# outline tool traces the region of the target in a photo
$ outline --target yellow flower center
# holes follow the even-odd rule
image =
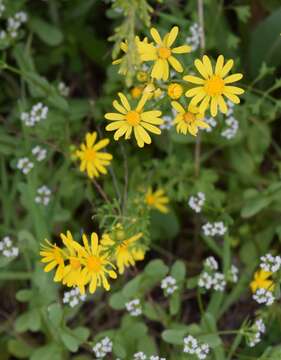
[[[183,117],[183,120],[188,124],[190,124],[195,121],[196,117],[194,116],[196,115],[190,112],[186,112]]]
[[[102,264],[101,259],[95,256],[89,256],[87,265],[89,270],[97,273],[101,271],[102,269]]]
[[[224,86],[224,82],[222,78],[216,75],[213,75],[210,79],[206,81],[205,86],[205,91],[206,91],[208,95],[213,96],[217,95],[221,95],[223,91]]]
[[[84,159],[87,161],[93,161],[95,159],[96,153],[94,149],[92,148],[87,148],[84,152]]]
[[[171,50],[168,48],[164,47],[160,47],[158,50],[158,54],[160,58],[165,59],[169,58],[171,55]]]
[[[173,99],[179,99],[181,96],[183,92],[183,89],[181,85],[177,84],[170,84],[168,87],[167,92],[169,97]]]
[[[154,205],[156,200],[154,195],[148,195],[146,198],[146,200],[147,204],[151,206]]]
[[[75,258],[71,258],[70,260],[70,264],[73,270],[78,270],[80,268],[81,264],[79,260]]]
[[[135,87],[131,89],[131,94],[133,98],[138,98],[142,93],[142,89],[143,91],[142,87]]]
[[[136,111],[131,111],[127,113],[126,118],[127,121],[130,125],[135,126],[139,124],[140,120],[140,114]]]

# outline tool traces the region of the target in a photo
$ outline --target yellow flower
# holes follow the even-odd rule
[[[80,254],[82,248],[80,244],[75,241],[74,240],[70,231],[67,232],[65,236],[62,232],[60,235],[63,243],[66,247],[67,251],[66,258],[68,260],[68,264],[65,266],[62,281],[62,283],[70,287],[74,286],[78,286],[80,290],[80,293],[85,293],[85,287],[86,283],[83,283],[81,276],[81,272],[83,264],[82,265],[82,260],[79,254]]]
[[[143,91],[143,87],[139,86],[135,86],[137,87],[134,87],[130,90],[132,98],[134,98],[135,99],[140,97]]]
[[[103,246],[107,247],[115,247],[114,255],[116,262],[118,268],[119,274],[123,274],[126,267],[134,266],[136,261],[144,260],[144,256],[145,252],[141,249],[137,249],[136,242],[141,238],[143,234],[139,233],[129,238],[124,240],[120,240],[120,238],[124,238],[125,234],[122,230],[118,230],[117,233],[116,239],[115,241],[111,238],[109,234],[104,234],[101,242]]]
[[[152,208],[154,208],[158,210],[163,213],[167,213],[169,210],[167,206],[165,206],[169,203],[169,199],[165,194],[165,193],[163,189],[159,189],[154,192],[152,192],[152,188],[150,187],[147,192],[145,196],[145,200],[147,205]]]
[[[196,107],[190,104],[189,105],[187,109],[183,109],[185,108],[179,103],[173,100],[172,105],[173,107],[177,112],[178,113],[173,122],[176,126],[176,129],[178,133],[183,133],[181,134],[187,135],[187,131],[188,132],[194,136],[196,136],[198,132],[198,127],[204,128],[208,128],[210,127],[207,123],[203,121],[204,117],[204,113],[200,113],[200,110]]]
[[[48,272],[52,270],[57,267],[54,279],[57,282],[62,280],[64,273],[65,264],[64,263],[64,258],[62,250],[55,244],[51,244],[47,239],[44,241],[48,244],[46,245],[42,245],[42,251],[40,251],[40,255],[42,256],[41,262],[45,263],[49,263],[45,266],[44,271]]]
[[[183,92],[183,89],[181,85],[176,83],[173,83],[169,85],[167,90],[168,96],[172,99],[176,100],[180,98]]]
[[[96,233],[91,233],[91,242],[90,246],[87,237],[84,233],[82,237],[84,246],[80,248],[80,255],[82,259],[83,267],[81,274],[81,281],[84,285],[89,283],[89,292],[94,293],[97,287],[103,287],[107,292],[110,288],[110,285],[108,281],[107,276],[114,279],[118,278],[116,273],[113,269],[116,267],[109,261],[109,256],[107,252],[105,252],[103,247],[98,243],[98,237]]]
[[[149,48],[152,46],[149,42],[148,44],[148,39],[145,37],[142,41],[137,35],[135,38],[135,46],[138,54],[138,58],[139,62],[146,61],[146,57],[142,55],[141,55],[143,51],[143,46]],[[128,52],[128,43],[129,42],[125,41],[120,43],[120,48],[125,54],[125,56]],[[124,65],[121,63],[124,63],[125,58],[124,56],[120,58],[113,61],[112,64],[115,65],[119,64]],[[119,70],[119,73],[125,75],[126,75],[127,71],[127,68],[121,66]]]
[[[229,99],[233,103],[237,104],[241,101],[237,95],[244,93],[244,90],[238,87],[227,85],[241,79],[243,75],[239,73],[233,74],[226,77],[234,64],[233,60],[228,60],[224,65],[224,58],[221,54],[217,59],[214,71],[210,60],[208,56],[204,55],[202,61],[198,59],[195,60],[194,64],[198,71],[202,76],[203,78],[189,75],[184,77],[183,79],[191,83],[199,85],[187,91],[185,95],[188,97],[192,97],[191,104],[194,105],[200,104],[199,108],[202,113],[206,111],[210,103],[211,116],[217,116],[218,106],[222,113],[226,113],[228,109],[225,101],[223,95]]]
[[[116,140],[125,135],[126,140],[130,138],[132,132],[133,130],[138,146],[142,147],[146,144],[151,144],[151,138],[146,130],[158,135],[161,134],[161,130],[155,125],[159,125],[163,124],[163,120],[160,117],[162,112],[156,110],[143,112],[143,108],[145,104],[148,99],[148,94],[144,93],[139,102],[136,108],[132,109],[132,108],[126,97],[123,93],[118,93],[122,104],[122,106],[117,100],[113,101],[113,106],[119,113],[108,113],[104,115],[106,119],[113,122],[105,127],[107,131],[115,131],[114,138]]]
[[[88,175],[91,179],[100,175],[100,173],[105,174],[107,173],[106,166],[109,166],[112,159],[112,155],[108,153],[99,151],[101,149],[105,147],[109,143],[109,139],[103,139],[96,143],[97,135],[97,131],[92,133],[86,133],[85,143],[82,143],[79,151],[78,149],[76,153],[81,162],[80,167],[80,171],[86,171]]]
[[[138,72],[137,72],[136,76],[138,81],[142,82],[146,82],[148,79],[148,73],[145,71],[140,71]]]
[[[148,99],[154,98],[155,99],[160,98],[162,94],[162,90],[160,88],[156,88],[154,84],[153,83],[149,83],[144,89],[143,92],[148,95]]]
[[[273,291],[275,286],[273,282],[270,278],[272,274],[272,272],[268,272],[263,270],[260,270],[254,273],[254,279],[250,284],[251,291],[254,293],[259,289],[265,289],[269,291]]]
[[[182,72],[183,68],[181,64],[172,54],[178,54],[187,53],[191,51],[191,47],[187,45],[183,45],[175,48],[171,48],[178,34],[179,28],[175,26],[171,30],[170,32],[166,34],[162,40],[158,32],[155,28],[151,28],[150,32],[152,37],[156,43],[156,47],[152,44],[147,44],[143,43],[139,48],[140,55],[143,61],[155,61],[151,74],[152,78],[167,80],[169,76],[169,64],[178,72]]]

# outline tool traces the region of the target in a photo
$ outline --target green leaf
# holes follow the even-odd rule
[[[177,282],[180,282],[185,280],[186,274],[186,268],[184,262],[180,260],[177,260],[173,265],[171,269],[171,276],[175,278]]]
[[[157,259],[149,262],[147,266],[145,268],[144,272],[147,276],[156,280],[160,280],[165,277],[166,274],[168,273],[169,269],[164,263],[162,260],[158,259]]]
[[[269,206],[272,201],[272,199],[271,198],[263,197],[263,195],[261,193],[259,196],[251,199],[247,200],[241,211],[241,216],[244,218],[249,218],[257,214],[262,210],[268,206]]]
[[[116,310],[120,310],[124,308],[125,304],[127,301],[128,300],[121,291],[112,295],[109,300],[109,304],[112,308]]]
[[[281,7],[275,11],[257,26],[251,34],[250,47],[250,69],[252,73],[252,76],[256,76],[262,63],[262,62],[266,62],[268,66],[278,66],[281,62],[281,42],[280,29]]]
[[[44,42],[48,45],[52,46],[56,46],[60,44],[63,40],[63,35],[61,31],[55,26],[47,22],[41,18],[35,17],[31,17],[29,21],[29,23],[30,27],[35,34]]]
[[[30,359],[31,360],[60,360],[63,358],[62,355],[62,350],[58,344],[57,344],[52,343],[45,346],[38,348],[40,349],[35,350]]]
[[[240,21],[246,23],[250,17],[251,15],[250,6],[248,5],[237,5],[239,6],[235,6],[234,9],[235,10]]]
[[[188,327],[184,325],[182,329],[172,329],[163,331],[161,335],[163,340],[168,343],[176,345],[183,345],[183,338],[187,335],[188,331]]]
[[[72,352],[76,352],[78,350],[79,346],[79,342],[76,337],[69,332],[65,331],[62,331],[60,335],[61,338],[64,344],[68,350]]]
[[[30,358],[31,355],[33,351],[33,348],[21,339],[13,339],[8,341],[8,349],[11,355],[15,356],[16,358],[23,359]]]
[[[63,317],[63,312],[61,307],[60,304],[53,304],[48,307],[48,316],[53,325],[58,328],[62,325]]]
[[[27,302],[31,299],[33,294],[31,290],[27,289],[22,289],[24,290],[19,290],[16,294],[16,299],[21,302]]]

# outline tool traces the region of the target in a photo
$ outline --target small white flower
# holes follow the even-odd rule
[[[29,158],[25,157],[19,159],[16,166],[23,174],[27,174],[31,171],[34,166],[33,162],[30,161]]]
[[[39,204],[44,204],[42,205],[47,206],[50,200],[51,191],[47,186],[43,185],[37,189],[37,194],[35,198],[35,202]]]
[[[32,107],[29,113],[27,112],[22,112],[20,116],[21,120],[26,126],[31,127],[35,126],[35,124],[41,121],[46,119],[48,114],[48,107],[43,105],[41,102],[39,102]]]
[[[224,137],[229,140],[235,137],[238,131],[239,127],[239,122],[232,116],[231,116],[225,120],[225,122],[228,127],[224,130],[221,132],[221,136]]]
[[[206,198],[204,193],[202,192],[198,192],[197,195],[193,196],[190,197],[188,203],[189,207],[193,209],[196,213],[200,213],[205,202]]]
[[[195,23],[190,27],[190,31],[191,35],[186,38],[186,41],[189,46],[191,46],[193,52],[199,48],[200,42],[200,37],[202,33],[202,28],[196,23]]]
[[[6,31],[2,30],[0,32],[0,39],[2,40],[6,39],[7,35]]]
[[[146,355],[142,352],[137,352],[139,353],[135,353],[134,356],[134,360],[145,360],[147,359]]]
[[[281,266],[281,257],[279,256],[273,256],[272,254],[268,253],[260,258],[261,262],[260,267],[265,271],[271,272],[273,273],[278,272]]]
[[[210,269],[211,270],[218,270],[218,263],[214,257],[213,256],[209,256],[211,257],[206,258],[204,262],[204,266]]]
[[[163,116],[162,118],[164,121],[164,123],[160,125],[160,127],[163,131],[164,129],[166,130],[170,130],[172,128],[173,124],[173,120],[171,116],[167,115]]]
[[[10,237],[9,236],[5,236],[0,243],[0,252],[1,252],[3,256],[10,258],[14,258],[18,256],[19,254],[19,250],[17,247],[13,246],[13,243]]]
[[[68,304],[72,307],[74,307],[80,303],[80,301],[85,301],[86,299],[86,295],[84,295],[80,294],[79,288],[73,288],[73,289],[67,292],[64,292],[63,301],[64,304]]]
[[[220,221],[218,222],[211,223],[209,222],[207,223],[202,226],[202,229],[205,236],[222,236],[227,232],[227,228],[222,221]]]
[[[93,347],[93,350],[95,353],[96,358],[100,359],[104,358],[107,354],[112,352],[112,347],[113,345],[111,341],[108,337],[106,337],[99,342]]]
[[[166,276],[161,282],[161,287],[166,295],[166,296],[174,293],[178,288],[178,286],[176,284],[176,279],[171,276]]]
[[[2,1],[0,3],[0,16],[1,18],[4,12],[5,12],[6,8]]]
[[[253,296],[253,298],[256,302],[260,304],[264,304],[268,306],[272,305],[274,303],[275,299],[271,291],[267,290],[263,288],[259,288],[255,293]]]
[[[205,128],[201,128],[200,126],[201,131],[205,131],[209,133],[213,131],[213,130],[217,125],[217,121],[212,117],[205,117],[204,122],[205,122],[211,127]]]
[[[46,158],[47,154],[47,150],[46,149],[41,147],[41,146],[38,145],[36,146],[32,149],[32,153],[35,157],[37,161],[41,162],[42,161]]]
[[[196,355],[198,359],[205,359],[209,353],[210,349],[209,350],[209,345],[204,343],[200,344],[196,338],[190,335],[188,335],[188,336],[184,338],[184,347],[183,352],[186,353],[193,355],[192,354]]]
[[[214,289],[214,290],[223,292],[225,290],[226,284],[225,278],[223,274],[219,272],[215,272],[212,279],[212,285]]]
[[[160,357],[156,355],[152,355],[152,357],[151,355],[149,359],[152,360],[167,360],[164,358],[160,358]]]
[[[238,281],[239,269],[234,265],[232,265],[229,271],[228,277],[230,282],[231,281],[233,283],[237,283]]]
[[[68,97],[69,95],[70,90],[68,86],[65,86],[67,85],[63,82],[60,82],[58,85],[58,89],[60,94],[65,97]]]
[[[259,319],[255,321],[255,323],[249,328],[250,333],[248,336],[248,343],[250,347],[253,347],[261,341],[261,336],[264,332],[265,334],[266,329],[265,325],[262,319]]]
[[[213,285],[213,280],[211,275],[210,274],[206,272],[202,272],[199,277],[198,282],[198,286],[207,290],[211,289]]]
[[[130,314],[132,316],[136,317],[142,314],[142,310],[141,306],[140,301],[139,299],[134,299],[125,304],[127,310]]]

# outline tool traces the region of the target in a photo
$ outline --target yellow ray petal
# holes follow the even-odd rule
[[[172,101],[171,104],[172,106],[178,113],[183,114],[185,113],[185,109],[183,107],[180,103],[176,101]]]
[[[226,114],[228,109],[226,104],[222,96],[218,96],[217,101],[218,99],[218,104],[221,112],[225,114],[225,112]]]
[[[233,74],[229,76],[224,79],[224,83],[226,84],[238,81],[241,79],[242,79],[243,75],[244,74],[238,73],[234,74]]]
[[[126,110],[126,111],[130,111],[131,109],[131,107],[126,97],[123,93],[119,92],[118,95],[120,99],[122,104]]]
[[[211,102],[211,106],[210,108],[211,114],[214,118],[217,114],[218,102],[217,97],[212,97]]]
[[[116,121],[108,125],[107,125],[105,129],[108,131],[112,131],[117,129],[121,127],[126,125],[126,123],[123,119],[123,121]]]
[[[208,56],[204,55],[203,58],[203,64],[209,76],[212,76],[213,75],[213,71],[211,62]]]
[[[202,91],[204,88],[201,86],[197,87],[195,87],[187,91],[185,94],[187,97],[193,97],[193,96],[198,94],[203,92]]]
[[[150,32],[153,39],[158,45],[161,45],[162,43],[161,37],[160,37],[159,33],[156,28],[151,28]]]
[[[109,139],[103,139],[101,140],[93,147],[95,151],[97,151],[108,145],[109,141]]]
[[[181,64],[175,57],[171,56],[168,59],[169,62],[174,69],[178,72],[182,72],[183,70],[183,68]]]
[[[125,108],[116,100],[113,101],[113,106],[116,110],[122,114],[126,114],[127,112]]]
[[[194,64],[198,71],[203,77],[203,78],[207,79],[208,77],[208,72],[205,68],[205,67],[202,62],[198,59],[197,58],[194,62]]]
[[[166,43],[167,47],[171,47],[171,46],[174,42],[178,34],[179,28],[176,26],[174,26],[169,33],[167,37]]]
[[[114,121],[119,120],[123,120],[125,118],[123,114],[115,113],[106,113],[104,117],[108,120]]]
[[[151,76],[152,78],[161,79],[163,76],[164,68],[163,61],[162,59],[158,59],[155,63],[152,69]]]
[[[177,54],[188,53],[192,50],[191,46],[187,45],[183,45],[178,47],[172,49],[172,51],[171,49],[172,53]]]
[[[225,92],[230,93],[237,95],[243,94],[244,92],[245,91],[241,88],[233,86],[225,86],[224,89]]]
[[[223,55],[220,55],[217,60],[215,68],[215,74],[219,76],[221,75],[221,72],[223,68],[224,63],[224,59]]]
[[[200,85],[204,84],[205,81],[201,78],[197,77],[198,76],[186,75],[188,76],[184,76],[183,79],[184,80],[191,83],[196,84],[200,84]]]
[[[220,77],[221,76],[223,79],[226,76],[233,66],[234,65],[234,61],[231,59],[229,60],[228,60],[221,71]]]
[[[141,126],[147,130],[148,130],[153,133],[159,135],[161,134],[161,130],[157,127],[148,123],[143,122],[142,121]]]

